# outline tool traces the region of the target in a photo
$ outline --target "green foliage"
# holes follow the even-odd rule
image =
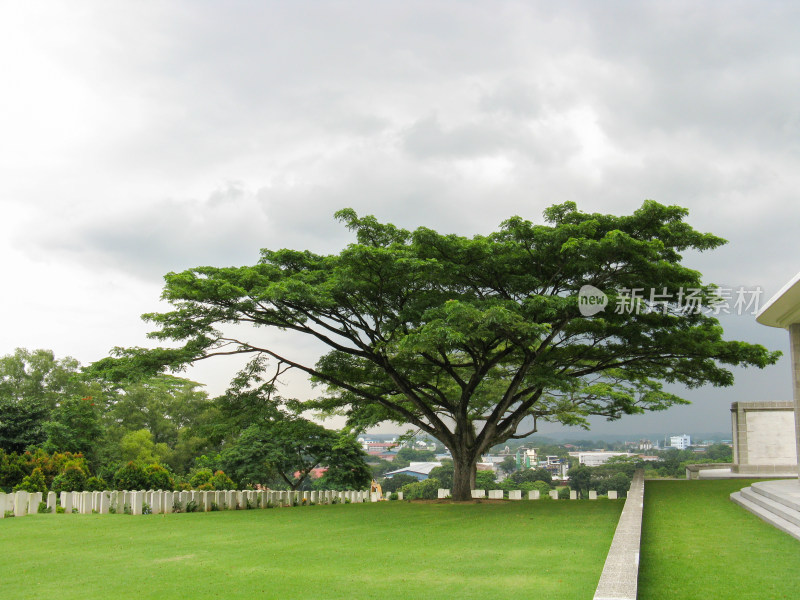
[[[171,491],[175,489],[175,483],[168,470],[161,465],[156,463],[148,465],[144,468],[144,472],[147,482],[147,489]]]
[[[99,477],[93,476],[88,478],[86,482],[85,491],[104,491],[109,489],[109,487],[105,480]]]
[[[569,478],[569,487],[583,496],[587,496],[590,489],[596,489],[590,485],[592,482],[592,472],[590,468],[585,466],[579,466],[569,470],[567,474]]]
[[[401,473],[392,476],[391,478],[385,478],[381,480],[382,492],[396,492],[401,490],[405,485],[417,483],[418,479],[408,474]],[[431,477],[438,479],[431,471]],[[441,484],[446,487],[444,483],[440,479]]]
[[[49,511],[46,501],[40,501],[37,508],[37,513],[42,514],[50,513],[50,509]]]
[[[530,484],[532,490],[539,490],[540,494],[540,497],[547,497],[552,488],[552,486],[546,482],[542,481],[535,481]]]
[[[404,495],[404,499],[412,500],[417,499],[438,499],[438,489],[441,488],[441,482],[437,479],[433,478],[429,478],[424,480],[404,485],[400,490]]]
[[[535,469],[523,469],[512,474],[508,479],[517,484],[528,483],[538,481],[542,481],[552,486],[552,476],[549,471],[543,468],[537,468]]]
[[[563,500],[567,499],[566,500],[570,499],[570,488],[568,487],[562,487],[558,488],[558,499]]]
[[[46,435],[44,424],[58,403],[79,395],[86,389],[77,376],[79,363],[71,358],[57,360],[51,351],[17,349],[14,354],[0,357],[0,413],[3,417],[0,421],[0,448],[8,452],[21,452],[30,446],[36,446],[44,442]]]
[[[204,485],[210,485],[213,474],[211,470],[206,468],[202,468],[195,471],[190,478],[189,483],[193,489],[198,489]]]
[[[144,470],[135,462],[129,461],[121,467],[114,475],[114,485],[117,490],[144,490],[149,489],[149,482],[148,477]]]
[[[475,485],[475,489],[491,490],[492,489],[502,489],[499,483],[496,481],[494,472],[490,471],[481,470],[476,472]]]
[[[14,492],[18,491],[37,492],[47,493],[48,489],[45,480],[44,474],[40,468],[35,468],[31,474],[23,478],[23,480],[13,488]]]
[[[441,234],[423,227],[411,232],[346,208],[335,215],[355,234],[355,241],[334,256],[303,251],[263,249],[257,265],[241,267],[200,267],[166,275],[163,298],[176,307],[169,313],[145,315],[158,329],[152,337],[184,344],[177,348],[115,350],[116,358],[97,362],[95,370],[117,379],[174,369],[217,353],[251,353],[256,364],[267,357],[305,372],[325,387],[326,395],[302,407],[347,416],[349,428],[360,430],[387,420],[411,425],[447,445],[460,468],[454,482],[455,496],[465,499],[478,456],[490,448],[513,437],[526,437],[517,428],[532,419],[586,427],[592,415],[614,419],[687,402],[663,388],[663,384],[730,386],[734,381],[730,367],[774,365],[779,355],[757,345],[724,340],[719,323],[709,311],[717,303],[716,288],[703,282],[699,272],[683,265],[682,253],[717,249],[725,240],[693,230],[685,221],[687,209],[647,201],[630,216],[581,213],[571,201],[546,209],[544,225],[513,216],[492,234],[467,237]],[[239,324],[288,329],[325,343],[330,351],[313,364],[301,364],[239,327],[235,341],[222,333]],[[627,289],[657,290],[669,299],[663,307],[617,311]],[[610,307],[589,318],[579,311],[579,290],[587,283],[606,292]],[[702,311],[686,312],[677,303],[686,290],[696,290]],[[271,396],[251,387],[252,396],[238,394],[248,407]]]
[[[82,464],[77,461],[71,461],[65,465],[64,469],[53,481],[51,485],[51,490],[59,495],[61,491],[85,491],[88,477]]]
[[[48,452],[66,452],[90,454],[95,447],[102,433],[99,408],[96,404],[93,397],[88,396],[80,398],[76,397],[64,399],[57,408],[53,410],[48,421],[43,424],[46,440],[42,448]]]
[[[237,487],[233,480],[225,474],[222,470],[217,470],[209,481],[209,482],[214,490],[235,490]]]
[[[454,468],[452,460],[442,460],[442,466],[433,468],[428,476],[439,479],[443,488],[451,489],[453,484]]]
[[[517,466],[516,461],[514,456],[507,456],[497,467],[506,474],[510,474],[517,470]]]
[[[0,448],[0,489],[8,491],[21,482],[26,475],[24,467],[24,461],[16,452],[7,453]]]
[[[311,470],[320,466],[328,466],[328,478],[338,487],[352,488],[364,485],[370,481],[371,473],[364,460],[366,456],[353,437],[326,429],[318,424],[298,416],[278,412],[273,418],[248,427],[220,456],[227,472],[243,487],[249,484],[266,483],[278,478],[295,491],[303,484]]]

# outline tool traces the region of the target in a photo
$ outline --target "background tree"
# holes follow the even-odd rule
[[[414,476],[402,473],[393,475],[391,478],[384,478],[381,483],[382,489],[385,492],[397,492],[401,490],[404,485],[415,483],[419,480]]]
[[[0,447],[6,451],[23,452],[27,447],[41,444],[47,437],[43,425],[60,401],[80,395],[87,390],[78,377],[79,362],[72,358],[56,359],[52,351],[17,349],[14,354],[0,357]]]
[[[497,466],[501,471],[508,475],[516,471],[517,467],[516,461],[514,456],[508,456]]]
[[[708,311],[686,311],[681,302],[687,290],[695,291],[699,306],[710,310],[718,300],[714,287],[703,283],[700,273],[683,265],[681,252],[711,250],[725,243],[720,237],[697,232],[684,222],[687,210],[647,201],[630,216],[581,213],[573,202],[553,206],[545,211],[546,225],[512,217],[495,233],[471,238],[441,234],[421,226],[413,233],[345,209],[336,214],[355,234],[357,240],[337,255],[320,255],[307,251],[264,249],[257,265],[237,268],[201,267],[167,275],[163,298],[175,306],[175,311],[145,316],[159,328],[153,338],[184,342],[182,348],[116,350],[119,361],[105,360],[96,365],[111,377],[182,365],[222,354],[250,354],[273,359],[277,369],[297,368],[325,387],[326,396],[306,406],[348,416],[348,426],[360,430],[387,421],[410,424],[445,444],[454,459],[453,498],[466,501],[476,482],[476,462],[484,451],[509,439],[527,437],[541,419],[585,427],[591,415],[614,419],[648,410],[662,410],[686,400],[662,390],[662,383],[727,386],[734,381],[728,366],[767,366],[780,356],[757,345],[723,340],[720,324]],[[314,364],[305,364],[236,325],[266,326],[306,334],[331,349]],[[579,309],[579,291],[587,284],[606,292],[610,306],[597,316],[584,316]],[[629,298],[625,290],[655,290],[665,301],[654,304]]]
[[[515,483],[520,484],[529,482],[542,481],[552,486],[552,476],[550,472],[543,468],[538,468],[536,469],[524,469],[516,472],[509,477]]]
[[[569,470],[567,474],[569,478],[569,487],[578,492],[579,495],[583,496],[587,496],[590,488],[590,484],[592,477],[592,472],[587,466],[579,466]]]

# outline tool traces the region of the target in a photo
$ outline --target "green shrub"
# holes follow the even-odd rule
[[[531,490],[539,490],[540,494],[540,497],[544,497],[548,496],[552,488],[550,485],[543,481],[539,480],[531,483]]]
[[[55,477],[51,486],[51,490],[59,495],[61,491],[85,491],[87,481],[87,477],[80,465],[73,463],[67,463],[62,473]]]
[[[403,486],[416,483],[419,480],[411,475],[400,473],[388,478],[384,478],[381,483],[382,492],[398,492]]]
[[[148,489],[171,491],[174,489],[175,485],[174,481],[170,475],[169,471],[160,464],[149,464],[144,470],[144,474],[147,480]]]
[[[562,488],[558,488],[558,499],[570,499],[570,491],[571,491],[569,487],[560,487]]]
[[[405,499],[436,499],[438,496],[438,490],[441,485],[439,480],[435,478],[428,478],[428,479],[405,485],[401,490],[403,493]]]
[[[40,501],[37,510],[37,512],[41,514],[48,513],[50,512],[48,508],[47,503],[44,501]]]
[[[86,482],[85,491],[104,491],[108,489],[108,484],[100,477],[93,476],[88,478]]]
[[[118,470],[114,475],[115,487],[119,490],[137,490],[148,489],[149,482],[143,469],[134,462],[130,461]]]
[[[24,477],[21,482],[13,487],[13,491],[26,491],[32,493],[38,492],[47,493],[47,488],[44,475],[42,469],[37,467],[32,472],[30,475]]]
[[[189,483],[193,489],[200,489],[201,486],[209,484],[213,476],[212,470],[205,468],[197,470],[190,479]],[[203,488],[206,489],[212,489],[210,488]]]
[[[221,470],[217,470],[211,478],[210,481],[213,490],[235,490],[236,486],[232,479]]]

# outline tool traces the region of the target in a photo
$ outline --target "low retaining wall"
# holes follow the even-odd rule
[[[593,600],[636,600],[638,587],[638,574],[644,491],[644,478],[642,470],[636,470],[612,542]]]

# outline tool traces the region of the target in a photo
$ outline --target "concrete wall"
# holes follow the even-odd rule
[[[731,406],[733,440],[734,444],[732,471],[736,473],[768,474],[773,473],[782,473],[796,469],[797,459],[794,404],[790,402],[734,402]]]

